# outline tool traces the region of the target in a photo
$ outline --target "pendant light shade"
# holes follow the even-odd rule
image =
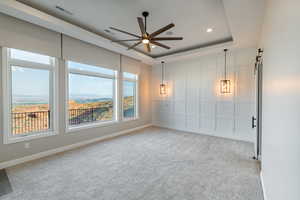
[[[164,61],[161,62],[162,66],[161,68],[162,70],[162,78],[160,86],[160,94],[162,95],[166,95],[167,93],[167,88],[165,83],[164,85]]]
[[[221,93],[230,93],[230,80],[221,80],[220,85],[221,83],[220,89],[221,87]]]
[[[227,53],[228,49],[224,49],[225,57],[224,72],[224,79],[220,81],[220,92],[224,94],[232,92],[231,91],[231,84],[229,79],[227,79]]]

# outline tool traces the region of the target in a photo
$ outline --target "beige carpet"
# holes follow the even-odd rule
[[[92,199],[111,200],[263,200],[259,176],[258,163],[250,158],[253,154],[253,145],[248,143],[240,142],[190,133],[157,128],[147,128],[130,135],[95,144],[72,151],[31,162],[7,169],[7,172],[13,188],[13,193],[0,197],[0,200],[88,200]]]

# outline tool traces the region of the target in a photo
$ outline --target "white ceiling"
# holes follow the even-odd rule
[[[264,13],[265,0],[189,0],[188,5],[178,0],[171,0],[175,4],[170,4],[170,0],[163,0],[157,3],[149,2],[142,0],[44,0],[21,0],[33,6],[25,5],[19,0],[0,0],[0,12],[29,22],[46,28],[87,42],[95,45],[136,59],[151,65],[159,62],[163,60],[167,62],[174,60],[178,60],[207,54],[222,51],[223,48],[231,48],[258,47]],[[169,44],[173,49],[169,51],[161,49],[155,48],[155,52],[150,56],[135,50],[128,51],[123,45],[113,43],[105,37],[101,36],[102,29],[89,24],[102,24],[103,21],[108,22],[106,26],[117,26],[126,30],[133,29],[138,33],[138,27],[135,21],[138,14],[147,9],[152,14],[149,19],[149,27],[153,30],[171,22],[175,22],[176,26],[173,30],[175,36],[181,36],[185,37],[185,41],[179,41],[175,46],[175,41]],[[67,2],[70,7],[66,8],[75,14],[71,17],[52,8],[55,5],[66,7]],[[80,11],[89,8],[90,12],[95,11],[88,17],[83,13],[75,19],[76,11],[76,7]],[[206,28],[211,26],[215,29],[212,35],[205,32]],[[188,20],[190,12],[192,16],[202,13],[206,13],[205,15]],[[215,42],[232,35],[233,41]],[[125,35],[117,34],[113,36],[119,38],[126,38]],[[99,15],[99,4],[105,8]],[[191,29],[179,28],[191,25]],[[161,13],[159,18],[155,13]],[[55,11],[50,11],[47,6]],[[120,13],[118,18],[115,13]],[[185,33],[179,32],[189,30]],[[188,39],[193,36],[195,39]],[[196,9],[197,5],[201,8]],[[41,4],[40,6],[32,4]],[[72,8],[73,4],[77,5]]]
[[[172,22],[175,23],[175,27],[170,30],[175,34],[172,36],[181,36],[185,39],[181,41],[169,41],[161,42],[171,47],[170,51],[159,47],[154,48],[150,56],[153,57],[159,57],[186,50],[195,49],[212,44],[217,44],[230,41],[232,37],[231,33],[225,12],[222,0],[150,0],[60,0],[19,0],[19,1],[45,12],[49,14],[96,33],[117,39],[126,39],[131,37],[113,31],[113,35],[107,35],[104,30],[111,26],[119,28],[136,34],[140,34],[136,18],[137,16],[141,16],[142,11],[149,11],[150,15],[148,19],[148,32],[152,32]],[[73,15],[66,14],[56,9],[56,4],[73,13]],[[207,33],[206,28],[212,28],[215,30],[211,33]],[[142,51],[145,49],[141,46],[138,50]]]

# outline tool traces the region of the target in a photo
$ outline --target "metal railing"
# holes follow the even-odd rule
[[[47,111],[28,112],[18,113],[12,113],[12,131],[13,135],[25,134],[31,132],[37,132],[46,130],[50,128],[50,112],[49,110]]]
[[[69,125],[73,126],[74,125],[91,122],[102,120],[107,112],[113,107],[111,106],[107,106],[105,107],[86,108],[74,109],[70,109],[69,112]]]
[[[12,135],[18,135],[27,134],[33,132],[37,132],[44,131],[50,129],[50,119],[51,119],[49,110],[45,111],[29,112],[24,112],[12,113]],[[85,108],[75,109],[69,109],[69,125],[73,126],[74,125],[91,122],[104,120],[106,116],[104,115],[112,109],[112,104],[104,107]]]

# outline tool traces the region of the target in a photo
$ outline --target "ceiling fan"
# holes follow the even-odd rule
[[[110,29],[129,35],[134,37],[136,39],[116,40],[111,41],[114,42],[121,42],[134,41],[138,41],[138,42],[128,48],[128,50],[132,49],[139,45],[143,43],[146,51],[150,54],[151,50],[150,44],[156,45],[166,49],[170,49],[170,47],[163,44],[157,41],[183,40],[183,37],[155,37],[162,33],[174,27],[175,25],[174,23],[170,23],[170,24],[150,34],[147,31],[147,17],[149,16],[149,12],[144,11],[142,14],[144,18],[144,22],[141,17],[137,17],[137,20],[140,28],[141,34],[141,36],[124,31],[123,30],[112,27],[110,27]]]

